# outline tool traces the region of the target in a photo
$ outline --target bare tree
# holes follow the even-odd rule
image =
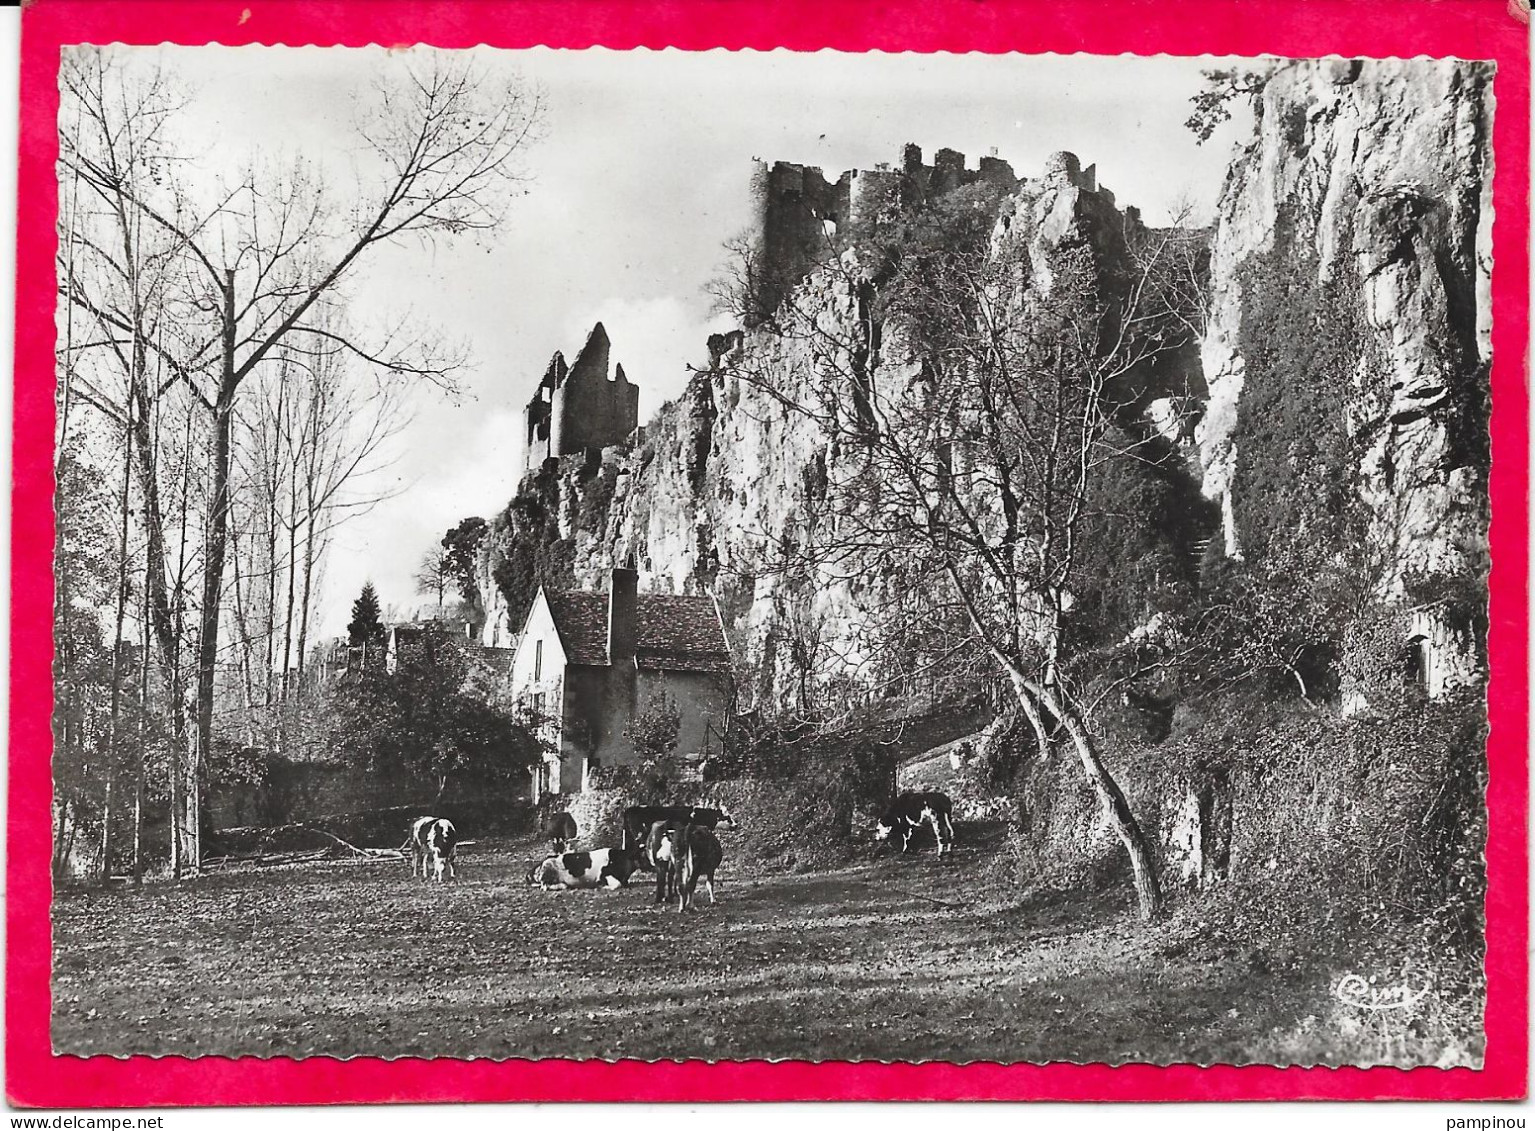
[[[143,370],[152,355],[196,398],[208,415],[206,449],[208,494],[201,554],[201,593],[196,614],[196,756],[207,756],[211,736],[230,524],[235,420],[241,396],[261,367],[278,361],[285,346],[321,340],[372,367],[450,387],[463,358],[433,336],[399,328],[373,335],[340,331],[331,313],[345,305],[345,285],[373,249],[406,241],[425,242],[492,230],[526,175],[520,160],[542,126],[542,95],[515,80],[494,87],[473,65],[435,55],[409,64],[399,82],[378,84],[355,126],[368,165],[353,193],[334,194],[315,165],[299,162],[282,174],[249,169],[194,204],[169,154],[145,158],[147,176],[136,175],[138,156],[117,160],[126,124],[159,132],[177,109],[157,74],[125,78],[120,48],[75,48],[66,70],[65,91],[98,120],[103,145],[61,145],[64,172],[115,210],[125,231],[148,232],[167,263],[165,293],[138,296],[132,311],[108,307],[76,277],[66,284],[68,301],[131,340],[132,364]],[[152,328],[142,325],[147,311],[160,320]]]
[[[1175,234],[1146,232],[1132,221],[1094,247],[1088,239],[1040,250],[1021,237],[993,238],[992,209],[981,194],[961,191],[898,227],[874,229],[852,252],[831,259],[821,283],[846,293],[852,317],[835,315],[806,288],[790,292],[763,325],[765,332],[796,340],[809,372],[753,365],[754,350],[734,355],[728,371],[799,415],[840,456],[826,461],[823,484],[810,493],[799,537],[805,568],[814,576],[881,580],[901,597],[886,604],[902,613],[871,625],[909,654],[916,639],[930,656],[939,641],[967,640],[1004,675],[1043,752],[1058,729],[1067,738],[1129,858],[1142,915],[1154,915],[1162,898],[1145,836],[1104,758],[1097,737],[1063,666],[1063,647],[1098,475],[1110,461],[1137,457],[1113,442],[1109,424],[1141,374],[1158,354],[1186,345],[1192,330],[1165,278]],[[734,275],[748,282],[761,273],[747,264]]]
[[[423,554],[413,579],[421,593],[433,596],[439,609],[443,607],[448,588],[455,584],[458,574],[449,552],[441,546],[434,546]]]

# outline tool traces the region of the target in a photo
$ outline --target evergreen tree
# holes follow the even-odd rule
[[[366,582],[359,597],[352,605],[352,619],[348,626],[350,646],[357,647],[382,643],[386,635],[382,621],[379,601],[371,582]]]

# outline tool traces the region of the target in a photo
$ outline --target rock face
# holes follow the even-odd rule
[[[1358,492],[1372,514],[1372,541],[1390,549],[1391,562],[1380,585],[1382,598],[1399,597],[1406,575],[1476,574],[1485,568],[1486,490],[1485,386],[1489,353],[1491,68],[1483,64],[1444,60],[1308,61],[1282,66],[1265,83],[1256,138],[1229,169],[1212,248],[1210,320],[1201,353],[1210,395],[1197,433],[1205,494],[1222,505],[1226,553],[1240,556],[1244,534],[1233,511],[1233,479],[1242,455],[1235,436],[1248,363],[1241,346],[1247,299],[1242,268],[1286,240],[1314,263],[1319,285],[1346,275],[1357,281],[1357,316],[1365,334],[1345,412],[1359,460]]]
[[[596,468],[592,457],[572,456],[549,464],[557,528],[537,535],[562,541],[572,585],[601,590],[611,566],[634,559],[644,592],[709,593],[717,598],[741,673],[744,699],[794,709],[819,685],[840,681],[871,688],[885,673],[870,670],[863,634],[872,610],[884,599],[885,576],[842,569],[808,576],[784,570],[785,548],[804,544],[804,530],[842,454],[830,448],[826,432],[793,406],[795,399],[810,403],[826,366],[861,370],[870,382],[907,384],[920,368],[896,326],[888,326],[867,358],[849,355],[868,315],[869,287],[851,253],[809,271],[794,287],[792,302],[814,319],[818,334],[780,334],[771,325],[733,333],[710,343],[715,362],[628,445],[605,449]],[[1034,264],[1043,264],[1050,248],[1068,241],[1088,241],[1101,258],[1123,253],[1124,214],[1072,154],[1052,155],[1042,177],[1017,181],[999,219],[994,242],[1021,241]],[[506,644],[517,629],[494,580],[513,539],[529,535],[514,522],[493,529],[482,563],[481,591],[493,595],[483,642]],[[773,393],[751,380],[752,374],[772,374]],[[1035,284],[1048,289],[1043,271]]]
[[[1378,597],[1399,602],[1409,578],[1481,576],[1486,566],[1486,381],[1489,347],[1491,73],[1484,65],[1452,61],[1307,61],[1282,65],[1266,81],[1256,136],[1232,165],[1220,200],[1210,255],[1208,324],[1197,356],[1180,356],[1176,373],[1149,373],[1134,397],[1147,429],[1183,453],[1197,488],[1220,512],[1227,556],[1241,556],[1244,539],[1235,496],[1244,458],[1240,426],[1254,308],[1251,266],[1277,251],[1307,265],[1319,286],[1345,280],[1360,341],[1339,395],[1355,495],[1369,508],[1371,539],[1387,557]],[[758,326],[710,341],[715,364],[625,444],[549,462],[541,473],[544,517],[536,528],[516,506],[494,526],[482,560],[482,591],[492,596],[483,640],[506,645],[516,630],[497,583],[518,539],[540,538],[564,583],[602,590],[609,568],[633,558],[644,591],[712,594],[718,599],[749,700],[793,707],[809,686],[839,679],[873,686],[861,631],[884,597],[880,574],[798,577],[783,570],[784,546],[798,543],[841,453],[789,401],[810,393],[827,365],[857,367],[872,381],[907,381],[919,367],[892,326],[866,357],[852,358],[825,343],[853,341],[870,299],[856,264],[846,257],[809,269],[790,295],[827,332],[820,342]],[[1100,258],[1122,253],[1125,226],[1139,222],[1069,154],[1057,154],[1040,177],[1017,182],[1001,212],[994,243],[1019,242],[1038,266],[1051,246],[1085,240]],[[1439,691],[1477,678],[1480,645],[1463,625],[1439,624],[1431,608],[1414,614],[1412,639],[1430,650],[1428,684]],[[738,376],[771,372],[779,397]]]

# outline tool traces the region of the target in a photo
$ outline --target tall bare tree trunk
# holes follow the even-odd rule
[[[266,554],[266,618],[265,653],[263,674],[265,683],[264,701],[270,726],[270,710],[274,703],[273,676],[275,657],[277,578],[277,524],[278,518],[277,497],[280,473],[275,450],[270,457],[267,482],[264,489],[266,508],[265,544]],[[274,427],[278,418],[274,416]]]
[[[112,664],[111,689],[101,841],[101,881],[104,886],[110,883],[110,839],[113,811],[113,795],[119,751],[119,728],[121,713],[123,630],[125,617],[128,582],[127,559],[130,489],[132,466],[132,409],[131,401],[123,435],[123,470],[119,506],[119,534]]]
[[[221,374],[214,411],[210,501],[205,540],[203,594],[198,642],[197,698],[196,703],[197,733],[189,784],[194,794],[193,811],[198,812],[199,766],[208,756],[211,743],[223,576],[227,542],[232,421],[237,382],[235,366],[236,322],[233,268],[225,270],[222,286],[223,316],[223,340]],[[200,829],[193,823],[193,867],[200,865]]]
[[[63,867],[66,856],[65,847],[65,835],[68,825],[70,801],[67,797],[57,802],[52,859],[52,874],[56,881],[63,876]]]
[[[255,723],[255,703],[253,671],[251,661],[252,647],[246,598],[246,583],[241,570],[242,554],[238,529],[231,531],[231,544],[233,552],[231,556],[235,624],[240,640],[240,671],[243,696],[246,744],[258,745]]]
[[[316,553],[315,549],[316,529],[318,512],[314,503],[311,492],[304,543],[303,580],[299,616],[298,657],[298,673],[301,686],[306,664],[306,654],[312,597],[312,585]]]
[[[287,577],[284,617],[284,630],[282,660],[281,701],[287,702],[292,668],[292,649],[294,638],[294,626],[293,621],[296,598],[296,586],[298,567],[297,543],[299,522],[297,511],[297,468],[290,477],[288,512],[285,520],[288,536],[286,571]]]
[[[79,829],[79,818],[78,805],[76,805],[73,817],[67,824],[67,836],[64,841],[60,857],[61,867],[66,866],[73,853],[74,842]]]
[[[149,658],[150,644],[148,568],[146,564],[146,579],[140,608],[141,650],[139,677],[139,711],[133,807],[133,831],[132,874],[134,886],[142,886],[143,862],[142,820],[146,786],[147,734],[147,723],[149,715]]]
[[[187,541],[187,525],[193,415],[187,414],[180,483],[178,560],[174,628],[174,639],[177,645],[173,650],[171,689],[173,728],[183,716],[184,677],[179,643],[184,637],[184,617]],[[185,751],[185,729],[172,735],[169,769],[171,804],[170,832],[172,876],[179,881],[182,874],[182,832],[184,825],[182,798],[183,755]]]

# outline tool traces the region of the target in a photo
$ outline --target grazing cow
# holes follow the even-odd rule
[[[906,852],[913,836],[924,823],[932,827],[940,856],[953,848],[954,834],[951,821],[952,803],[944,793],[933,791],[912,792],[908,791],[898,795],[878,824],[874,834],[876,840],[885,840],[896,834],[900,836],[902,852]]]
[[[700,826],[683,825],[668,827],[662,834],[655,856],[658,869],[664,867],[677,876],[677,892],[680,912],[691,908],[697,883],[701,877],[707,884],[711,905],[715,902],[714,875],[722,859],[723,851],[719,841],[711,831]]]
[[[566,852],[571,842],[578,838],[579,832],[576,822],[570,813],[562,811],[551,816],[544,826],[541,837],[550,842],[552,852],[557,855]]]
[[[649,830],[658,821],[675,821],[711,829],[721,826],[734,826],[734,819],[723,805],[717,808],[677,805],[653,805],[628,807],[622,813],[623,847],[646,851]],[[653,862],[647,855],[642,866],[649,870],[653,867]]]
[[[526,882],[542,886],[546,890],[606,887],[611,890],[626,886],[637,867],[634,854],[621,848],[608,848],[587,852],[570,852],[548,856],[530,871]]]
[[[412,822],[408,843],[413,851],[413,877],[418,871],[425,881],[434,878],[440,883],[446,877],[456,879],[456,851],[459,838],[455,825],[449,819],[424,816]]]

